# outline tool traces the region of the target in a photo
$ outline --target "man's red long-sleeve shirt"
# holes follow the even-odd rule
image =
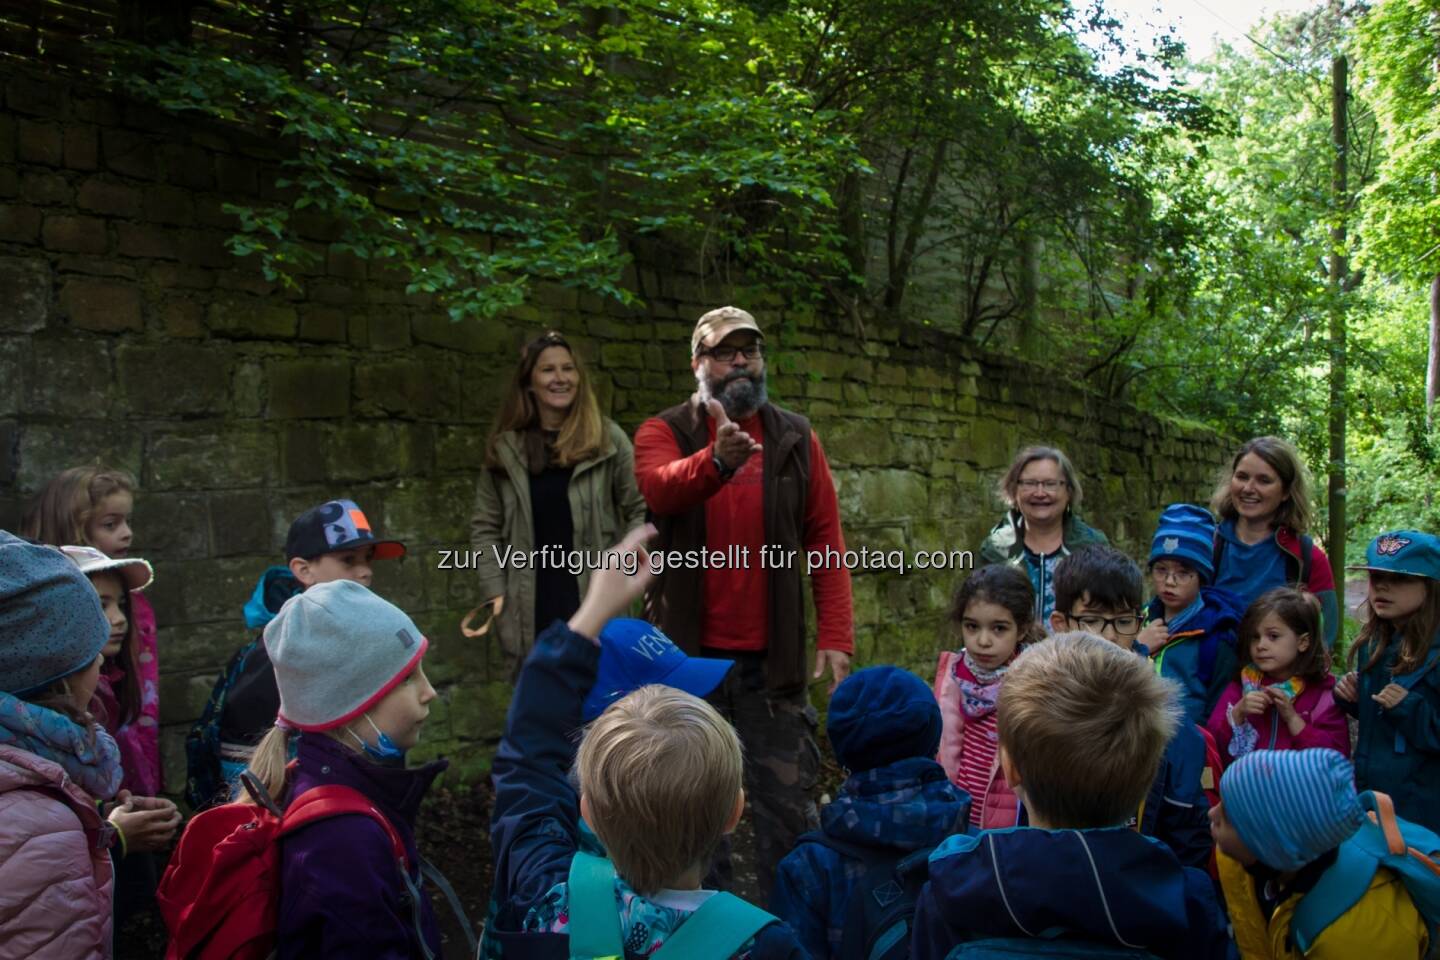
[[[749,548],[749,565],[740,568],[714,567],[703,570],[702,644],[706,646],[737,651],[765,650],[769,644],[768,570],[762,569],[760,551],[765,542],[763,516],[763,454],[753,454],[728,481],[722,480],[712,460],[715,423],[707,420],[711,444],[685,458],[668,424],[654,417],[640,425],[634,440],[635,470],[640,491],[654,513],[661,515],[679,514],[705,504],[706,549],[722,551],[732,546]],[[806,551],[832,549],[830,557],[843,556],[845,550],[833,480],[817,435],[811,430],[810,477],[803,528],[803,548],[791,561],[804,569]],[[850,574],[843,564],[830,562],[810,571],[818,625],[817,648],[853,654],[853,616]],[[765,444],[759,413],[736,423],[758,443]]]

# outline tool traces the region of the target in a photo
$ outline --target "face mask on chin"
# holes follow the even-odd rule
[[[346,730],[358,744],[361,750],[367,757],[382,763],[392,764],[398,761],[403,761],[406,751],[398,747],[390,737],[376,726],[367,712],[364,717],[376,734],[377,742],[374,746],[360,737],[347,727]]]

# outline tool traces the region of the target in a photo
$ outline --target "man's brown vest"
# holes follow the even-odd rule
[[[774,548],[796,552],[790,565],[768,570],[770,635],[766,661],[767,686],[773,690],[794,690],[806,682],[805,618],[803,597],[804,527],[810,471],[811,429],[808,419],[767,403],[759,409],[763,430],[763,506],[764,542]],[[704,569],[666,568],[646,595],[646,616],[689,655],[698,655],[703,642]],[[656,550],[698,551],[707,548],[704,503],[685,513],[653,517],[659,532]],[[683,456],[689,456],[710,444],[706,412],[693,400],[657,414],[671,428]],[[746,596],[723,598],[738,607],[748,602]],[[752,554],[750,564],[759,565],[760,557]]]

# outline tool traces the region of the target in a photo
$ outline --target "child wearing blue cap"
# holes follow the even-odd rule
[[[1440,696],[1440,583],[1440,538],[1420,531],[1400,530],[1379,535],[1368,545],[1366,563],[1351,568],[1369,571],[1368,618],[1351,647],[1349,662],[1355,668],[1337,683],[1334,694],[1342,709],[1358,719],[1358,736],[1353,756],[1359,788],[1389,793],[1400,816],[1440,833]]]
[[[1146,623],[1137,640],[1150,654],[1159,673],[1181,685],[1181,704],[1187,723],[1204,725],[1226,687],[1239,668],[1236,657],[1236,629],[1245,611],[1244,601],[1232,592],[1214,587],[1214,547],[1216,524],[1209,511],[1196,505],[1180,503],[1168,505],[1161,514],[1149,556],[1149,568],[1155,594],[1145,610]]]
[[[731,661],[688,658],[656,628],[639,620],[612,619],[627,609],[653,579],[643,545],[656,531],[648,524],[633,531],[614,549],[638,558],[630,576],[618,562],[593,571],[579,609],[567,623],[556,622],[539,636],[520,673],[493,769],[494,798],[491,827],[494,873],[490,910],[479,954],[486,960],[538,960],[565,955],[665,960],[803,960],[805,955],[788,926],[732,895],[699,889],[717,842],[736,825],[744,807],[742,752],[734,730],[702,697],[717,687]]]
[[[1365,807],[1354,786],[1354,770],[1346,759],[1334,750],[1319,748],[1294,751],[1258,751],[1245,755],[1227,770],[1220,783],[1221,802],[1210,811],[1211,827],[1219,853],[1219,872],[1235,941],[1241,960],[1352,960],[1359,957],[1418,958],[1425,956],[1428,941],[1427,924],[1398,874],[1370,857],[1369,845],[1353,846],[1352,839],[1366,824]],[[1366,800],[1384,822],[1387,815],[1383,802],[1367,795]],[[1360,887],[1337,897],[1337,887]],[[1367,884],[1363,866],[1374,866]]]
[[[802,835],[796,847],[780,862],[770,904],[776,915],[791,924],[805,949],[814,960],[841,957],[848,916],[865,911],[851,901],[872,864],[883,862],[893,867],[910,854],[931,849],[953,833],[965,831],[969,820],[970,796],[950,782],[944,767],[934,759],[941,739],[942,713],[930,688],[914,674],[894,666],[877,666],[858,671],[841,683],[830,701],[826,730],[837,760],[849,773],[834,801],[820,811],[820,831]],[[994,567],[1020,576],[1011,567]]]

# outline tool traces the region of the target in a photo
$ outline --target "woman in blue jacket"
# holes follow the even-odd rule
[[[1327,649],[1332,649],[1341,621],[1332,568],[1324,550],[1307,534],[1313,515],[1310,499],[1310,479],[1296,447],[1279,437],[1265,436],[1245,442],[1232,460],[1230,472],[1215,490],[1210,506],[1220,519],[1215,542],[1213,586],[1238,595],[1245,606],[1275,587],[1294,586],[1315,595],[1322,605],[1324,639]]]

